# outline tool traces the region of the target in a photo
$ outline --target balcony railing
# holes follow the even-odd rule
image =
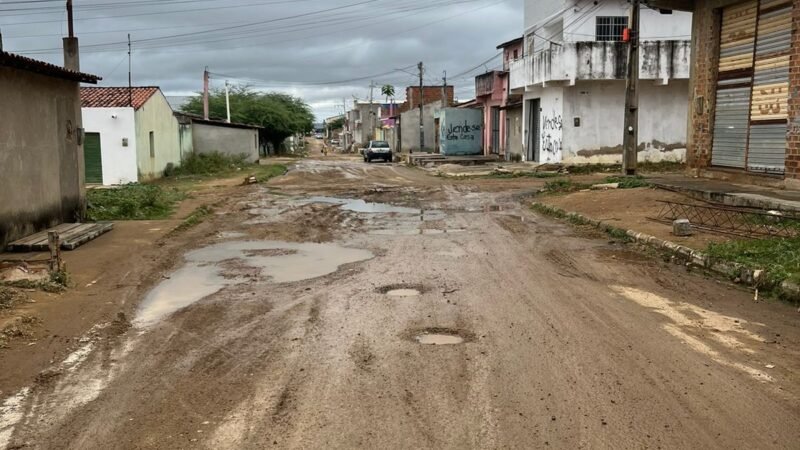
[[[510,86],[512,90],[555,81],[564,81],[573,83],[577,80],[607,80],[624,79],[627,62],[627,45],[619,42],[572,42],[563,44],[510,63]],[[688,79],[690,60],[690,41],[645,41],[640,44],[640,80],[655,80],[666,83],[671,79]]]

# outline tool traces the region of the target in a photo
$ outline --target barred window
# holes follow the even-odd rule
[[[598,16],[596,19],[596,41],[621,41],[623,36],[623,31],[628,25],[628,17],[624,16]]]

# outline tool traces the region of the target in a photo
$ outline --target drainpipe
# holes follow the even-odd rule
[[[73,9],[72,0],[67,0],[66,4],[68,24],[68,37],[63,38],[64,68],[77,72],[80,71],[78,39],[74,36]]]

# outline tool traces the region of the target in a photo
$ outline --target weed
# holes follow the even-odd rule
[[[66,269],[66,265],[63,265],[61,269],[56,271],[51,271],[49,278],[50,282],[56,285],[59,285],[65,288],[69,287],[70,285],[71,278],[69,274]]]
[[[771,285],[776,285],[785,280],[800,283],[800,238],[772,238],[759,240],[739,240],[720,243],[710,243],[707,249],[707,255],[716,260],[740,263],[748,267],[757,268],[765,270],[767,275],[766,284]]]
[[[606,178],[605,181],[607,183],[618,183],[620,189],[627,189],[644,187],[648,187],[651,185],[642,176],[638,175],[633,177],[627,176],[611,176]]]
[[[87,201],[88,205],[87,212],[88,219],[93,221],[108,220],[150,220],[167,218],[171,213],[175,202],[182,199],[184,195],[175,189],[170,189],[155,185],[147,184],[131,184],[111,189],[92,189],[87,192]]]
[[[26,299],[26,295],[22,292],[17,289],[5,286],[0,286],[0,310],[5,309],[9,309],[18,303],[22,302]]]
[[[21,280],[0,282],[0,287],[9,287],[21,289],[32,289],[39,290],[50,293],[59,293],[65,291],[65,286],[54,282],[49,279],[44,279],[40,280]]]
[[[580,183],[574,182],[572,179],[563,178],[545,182],[544,190],[551,193],[565,193],[572,192],[584,189],[588,189],[591,185]]]
[[[196,209],[177,227],[172,232],[178,232],[187,230],[197,225],[202,222],[205,218],[213,212],[213,209],[210,207],[205,205]]]
[[[214,152],[210,153],[192,153],[183,159],[180,166],[174,168],[170,171],[172,176],[191,175],[212,175],[219,174],[242,168],[244,166],[249,165],[246,161],[246,155],[232,156],[226,155],[219,152]]]
[[[485,178],[496,179],[504,179],[527,178],[536,178],[540,179],[549,178],[554,178],[562,176],[562,174],[554,172],[515,172],[511,173],[493,173],[485,176]]]

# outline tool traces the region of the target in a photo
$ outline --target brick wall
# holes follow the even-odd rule
[[[407,111],[410,109],[419,107],[420,96],[419,94],[420,90],[419,86],[406,87],[406,100],[401,106],[399,111],[402,113]],[[430,104],[442,100],[442,86],[423,86],[423,104]],[[452,105],[454,101],[454,87],[449,85],[446,88],[448,104]]]
[[[711,162],[711,153],[716,82],[717,76],[719,42],[721,22],[721,14],[710,7],[708,2],[697,2],[693,18],[692,59],[690,89],[690,106],[689,129],[687,147],[687,164],[690,169],[703,169],[709,167]]]
[[[788,103],[789,129],[787,137],[787,147],[786,168],[785,179],[796,180],[800,179],[800,0],[793,0],[792,23],[792,52],[790,58],[789,96]]]

